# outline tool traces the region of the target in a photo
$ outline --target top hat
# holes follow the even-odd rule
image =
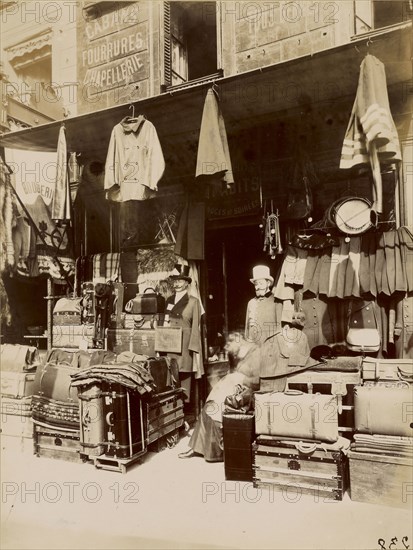
[[[181,279],[185,280],[190,283],[192,282],[191,276],[190,278],[189,275],[189,266],[187,265],[179,264],[175,264],[174,269],[169,277],[169,279],[173,280],[177,280]]]
[[[275,282],[273,278],[270,274],[270,268],[264,265],[258,265],[253,268],[252,277],[250,280],[253,284],[256,280],[263,279],[270,281],[271,285]]]

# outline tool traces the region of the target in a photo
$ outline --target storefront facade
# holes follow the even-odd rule
[[[204,250],[195,258],[206,315],[205,349],[217,334],[243,328],[246,303],[251,296],[250,273],[256,263],[268,264],[275,279],[279,275],[291,236],[322,220],[329,207],[343,197],[373,199],[368,170],[340,170],[340,157],[345,133],[356,92],[360,64],[368,53],[378,58],[385,66],[390,109],[398,132],[403,160],[398,171],[391,167],[383,172],[385,209],[383,221],[389,230],[412,223],[409,153],[412,147],[411,104],[411,13],[408,2],[397,3],[397,7],[386,13],[385,2],[256,3],[240,2],[76,2],[67,12],[65,21],[61,13],[58,30],[53,24],[53,41],[58,35],[71,38],[71,85],[60,86],[68,77],[52,75],[64,97],[68,116],[24,130],[3,133],[2,147],[55,152],[62,119],[65,125],[68,152],[75,152],[84,172],[74,207],[74,257],[108,253],[128,252],[156,245],[162,238],[162,220],[172,220],[174,240],[186,201],[204,204],[205,220],[202,227]],[[104,169],[112,128],[125,117],[142,114],[153,123],[160,139],[166,166],[156,197],[127,210],[125,205],[108,202],[103,187]],[[219,182],[194,178],[204,99],[209,88],[216,89],[227,132],[234,182],[229,188]],[[295,187],[304,174],[308,178],[313,205],[306,218],[294,219],[287,214]],[[271,212],[279,215],[281,243],[275,255],[264,251],[265,219]],[[8,22],[21,16],[21,8],[12,3],[1,11]],[[137,220],[135,240],[126,242],[124,230]],[[38,17],[51,20],[52,14],[30,14],[32,28]],[[11,64],[16,57],[16,51],[5,46]],[[45,47],[39,42],[36,51]]]

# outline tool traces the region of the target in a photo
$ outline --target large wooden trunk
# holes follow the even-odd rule
[[[82,453],[87,456],[99,456],[103,454],[105,449],[104,441],[105,439],[105,423],[103,409],[103,401],[104,397],[99,384],[92,384],[85,387],[79,387],[79,391],[78,395],[80,406],[80,444],[82,448]]]
[[[347,460],[345,455],[340,449],[328,450],[327,445],[312,444],[304,445],[298,441],[287,442],[278,440],[272,436],[259,436],[253,445],[254,465],[254,487],[266,487],[283,492],[285,498],[290,501],[292,499],[299,500],[303,494],[312,495],[317,502],[321,499],[326,500],[342,500],[347,484]]]
[[[184,423],[183,400],[183,392],[180,387],[175,389],[154,395],[147,403],[146,437],[148,445],[170,434],[175,434]]]
[[[106,455],[121,458],[131,457],[138,452],[144,450],[145,446],[143,435],[144,431],[144,423],[142,399],[138,393],[129,390],[120,384],[114,383],[115,384],[102,383],[103,399],[104,446]]]
[[[65,430],[38,424],[35,421],[33,434],[34,446],[34,452],[37,456],[64,460],[72,462],[76,462],[80,463],[84,462],[81,452],[79,430]]]
[[[350,498],[355,501],[378,504],[402,508],[413,508],[413,458],[390,456],[379,454],[349,451],[350,485]]]

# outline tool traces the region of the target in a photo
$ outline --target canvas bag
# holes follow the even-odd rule
[[[337,397],[333,395],[307,394],[297,390],[288,390],[284,392],[258,392],[254,393],[255,403],[255,426],[257,435],[269,435],[281,437],[330,442],[336,442],[339,436],[338,429],[338,414]]]

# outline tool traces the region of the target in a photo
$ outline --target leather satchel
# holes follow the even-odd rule
[[[258,392],[254,393],[255,401],[255,421],[256,433],[286,438],[294,438],[330,442],[336,442],[339,436],[338,429],[338,411],[336,395],[306,394],[297,390],[286,390],[288,391],[266,393]]]
[[[154,288],[147,288],[142,294],[138,294],[131,300],[125,305],[125,309],[128,313],[137,314],[152,314],[163,313],[165,310],[165,301],[164,297],[160,294],[155,292]]]
[[[226,397],[224,401],[224,413],[230,413],[232,412],[237,413],[241,413],[245,414],[250,411],[253,405],[253,398],[252,400],[253,393],[252,389],[242,385],[238,384],[233,394]]]
[[[413,400],[411,387],[407,384],[402,383],[401,387],[380,385],[370,386],[358,386],[354,388],[354,404],[355,426],[356,431],[361,433],[398,436],[413,437],[413,430],[411,424],[411,412],[413,409]]]
[[[381,339],[378,327],[375,304],[374,302],[367,302],[360,300],[355,300],[350,303],[346,341],[347,348],[352,351],[366,353],[374,353],[380,350]]]

